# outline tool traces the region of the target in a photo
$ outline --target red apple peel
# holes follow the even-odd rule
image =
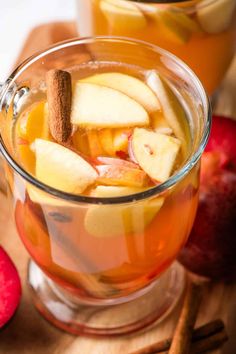
[[[2,247],[0,247],[0,328],[2,328],[11,318],[15,312],[19,304],[21,296],[21,285],[19,276],[16,268],[12,261]]]

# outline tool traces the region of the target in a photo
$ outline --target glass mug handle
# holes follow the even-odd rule
[[[4,156],[3,158],[1,151],[0,154],[0,193],[7,195],[7,181],[5,176],[4,165]],[[3,99],[2,98],[2,92],[4,87],[4,83],[2,82],[0,82],[0,112],[1,114],[3,104],[2,103]]]
[[[8,89],[8,91],[4,92],[4,87],[8,86],[9,83],[8,80],[5,82],[0,82],[0,114],[2,110],[7,112],[10,104],[12,104],[13,110],[13,114],[16,116],[22,106],[22,104],[30,89],[26,86],[17,87],[17,86],[14,82],[11,86],[11,89]],[[5,177],[4,168],[4,159],[0,151],[0,192],[1,192],[6,195],[7,193],[7,182]]]

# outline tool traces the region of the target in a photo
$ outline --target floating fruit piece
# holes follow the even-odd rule
[[[175,135],[181,142],[181,149],[184,157],[186,157],[188,153],[188,149],[186,136],[189,137],[189,130],[186,115],[176,96],[172,91],[170,87],[161,78],[155,71],[151,71],[148,77],[147,76],[147,81],[150,86],[158,96],[165,118],[167,122],[173,131]]]
[[[77,150],[82,153],[86,155],[88,154],[89,148],[87,132],[83,130],[78,129],[73,135],[72,137],[73,145],[75,148]]]
[[[197,22],[192,19],[187,15],[183,13],[178,11],[168,10],[163,10],[156,7],[156,12],[150,14],[152,18],[154,18],[158,26],[164,27],[163,33],[165,33],[169,40],[182,44],[186,43],[189,40],[193,33],[201,32],[201,29]]]
[[[96,164],[105,165],[111,165],[123,167],[134,169],[139,169],[139,166],[136,164],[130,161],[125,160],[117,158],[106,157],[100,156],[102,157],[97,157],[95,161]]]
[[[164,198],[155,198],[157,199],[146,201],[142,201],[128,206],[122,205],[107,206],[107,205],[92,206],[88,210],[85,217],[85,228],[88,233],[93,236],[98,237],[112,237],[119,236],[123,237],[125,235],[144,232],[145,228],[149,225],[162,206],[164,202]]]
[[[105,73],[94,75],[82,80],[83,82],[87,82],[102,85],[119,91],[123,93],[136,101],[144,107],[149,113],[154,112],[160,109],[160,104],[157,97],[149,87],[143,82],[135,77],[117,72],[108,72],[110,73]]]
[[[217,0],[209,2],[209,0],[205,0],[200,2],[197,6],[197,17],[202,29],[208,33],[213,34],[219,33],[227,29],[230,25],[233,19],[234,12],[236,8],[236,0]]]
[[[37,138],[43,138],[47,139],[49,135],[49,130],[47,122],[47,117],[45,113],[46,113],[45,102],[39,102],[41,103],[37,103],[32,107],[21,115],[18,120],[16,124],[16,136],[26,138],[30,144]]]
[[[35,142],[36,166],[36,177],[42,182],[50,186],[65,192],[74,193],[81,193],[91,184],[96,180],[97,174],[94,168],[86,161],[76,153],[65,147],[56,143],[41,139],[36,139]]]
[[[141,192],[145,189],[141,188],[130,187],[116,186],[105,186],[99,185],[91,192],[91,196],[96,197],[105,197],[109,198],[112,197],[116,197],[134,194]]]
[[[35,170],[35,155],[33,151],[32,151],[29,143],[28,140],[21,138],[17,138],[16,141],[16,148],[17,158],[18,158],[20,163],[25,170],[30,173],[34,174]]]
[[[128,151],[128,147],[129,139],[130,135],[131,137],[132,131],[131,129],[116,129],[113,134],[113,147],[115,152],[117,152],[122,151],[127,153]]]
[[[151,117],[151,124],[154,131],[159,133],[169,135],[173,134],[173,131],[169,124],[168,124],[166,119],[162,112],[160,112],[162,111],[154,113]]]
[[[99,174],[98,178],[97,179],[97,183],[107,185],[116,186],[116,185],[120,186],[142,187],[147,186],[148,182],[148,177],[146,173],[140,169],[136,168],[131,168],[123,166],[115,165],[98,165],[96,168]]]
[[[104,86],[90,83],[77,82],[75,86],[72,105],[71,119],[73,123],[82,127],[93,128],[114,128],[134,126],[144,126],[149,124],[149,116],[143,107],[134,100],[121,92]]]
[[[111,129],[103,129],[98,132],[99,140],[103,149],[107,155],[114,156],[115,154],[113,146],[113,135]],[[97,155],[102,155],[102,153]]]
[[[139,164],[142,169],[149,175],[149,177],[157,181],[162,182],[168,179],[173,169],[181,144],[178,139],[141,128],[135,128],[131,141],[131,147],[133,151],[135,158]]]
[[[30,144],[37,138],[43,138],[48,139],[49,135],[49,130],[47,120],[46,106],[45,102],[35,103],[31,109],[24,112],[19,118],[16,123],[15,131],[16,137],[16,149],[17,157],[22,166],[30,173],[34,173],[35,167],[35,156],[33,152],[30,147]]]
[[[0,247],[0,328],[2,328],[11,318],[15,312],[19,304],[21,296],[21,285],[19,276],[16,268],[12,261],[2,247]]]
[[[124,0],[101,0],[100,4],[100,8],[107,20],[112,29],[120,28],[124,31],[129,30],[141,30],[147,25],[147,21],[144,15],[135,4],[128,2]]]
[[[87,134],[89,149],[89,153],[91,157],[94,157],[103,155],[104,152],[102,146],[100,142],[100,137],[97,131],[95,130],[90,130],[86,132],[88,133]],[[88,151],[87,152],[88,154]]]
[[[67,201],[62,201],[64,200],[55,197],[33,186],[28,183],[26,188],[30,199],[33,202],[41,205],[42,206],[46,205],[48,206],[68,208],[74,207],[78,207],[78,205],[76,203],[72,203]]]

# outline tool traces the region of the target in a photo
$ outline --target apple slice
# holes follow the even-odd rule
[[[113,147],[113,134],[111,130],[111,129],[106,128],[108,129],[103,129],[98,132],[99,139],[102,147],[106,154],[112,156],[116,155]],[[100,155],[102,155],[101,153]]]
[[[20,116],[16,123],[16,134],[18,137],[22,137],[28,140],[29,144],[33,142],[37,138],[43,138],[47,139],[49,136],[49,128],[47,122],[47,106],[44,101],[37,103],[32,106]]]
[[[89,147],[88,140],[87,131],[82,130],[78,129],[79,130],[76,130],[72,136],[72,140],[74,148],[80,152],[85,155],[87,155],[89,151]]]
[[[146,173],[140,169],[136,168],[131,168],[123,166],[115,165],[97,165],[96,168],[99,174],[97,179],[97,183],[105,185],[117,186],[115,185],[121,186],[142,187],[147,186],[149,181]]]
[[[154,131],[159,133],[169,135],[173,134],[173,131],[169,124],[168,124],[166,119],[162,111],[154,113],[151,117],[151,124]]]
[[[128,151],[128,147],[129,139],[130,135],[131,137],[132,131],[131,129],[115,129],[113,135],[113,148],[115,153],[121,151],[127,153]]]
[[[34,173],[35,167],[35,157],[29,145],[37,138],[42,138],[49,139],[49,130],[47,122],[47,114],[46,105],[44,101],[41,102],[37,102],[24,112],[22,114],[18,119],[16,123],[15,129],[16,139],[16,149],[17,157],[19,161],[26,170],[31,173]]]
[[[41,139],[36,139],[35,142],[36,166],[36,177],[45,184],[68,193],[82,193],[89,185],[93,184],[97,177],[97,173],[93,167],[86,161],[77,154],[69,149],[56,143]]]
[[[105,86],[89,83],[83,83],[78,81],[75,85],[72,104],[71,120],[73,124],[88,128],[115,128],[135,126],[144,126],[149,124],[149,116],[145,109],[137,102],[121,92]]]
[[[134,169],[139,169],[139,167],[136,163],[129,161],[117,158],[115,158],[99,156],[99,157],[96,158],[95,162],[96,164],[105,165],[110,165],[124,167]]]
[[[146,26],[147,22],[146,18],[136,5],[124,0],[101,0],[100,4],[100,8],[112,29],[122,29],[124,32],[128,30],[128,31],[133,30],[133,31],[138,30],[142,30]]]
[[[161,78],[156,71],[152,70],[148,76],[147,81],[150,86],[153,90],[157,94],[166,120],[168,124],[173,131],[175,135],[181,142],[181,149],[184,157],[186,157],[188,152],[187,138],[190,133],[185,112],[184,111],[176,97],[169,86]]]
[[[173,169],[181,144],[178,139],[141,128],[135,128],[131,141],[131,145],[135,158],[143,170],[153,179],[160,182],[163,182],[168,179]]]
[[[70,204],[68,201],[64,201],[61,199],[51,196],[47,193],[33,186],[28,183],[26,188],[31,201],[35,203],[39,204],[42,206],[46,205],[47,206],[67,208],[72,208],[70,207],[77,208],[78,208],[78,205],[75,203],[70,202]]]
[[[125,94],[133,99],[143,106],[149,113],[154,112],[160,109],[160,104],[157,97],[154,93],[145,83],[138,79],[132,76],[125,74],[117,72],[111,72],[107,73],[104,73],[91,76],[86,78],[81,81],[83,82],[87,82],[101,85],[106,86],[119,91]]]
[[[234,12],[236,7],[236,0],[216,0],[209,3],[209,0],[205,0],[197,5],[197,17],[202,29],[208,33],[212,34],[216,34],[221,32],[227,29],[230,25],[233,19]]]
[[[156,11],[149,14],[150,17],[156,21],[158,26],[163,28],[163,32],[168,38],[170,40],[180,44],[185,44],[191,37],[193,33],[201,32],[201,29],[197,22],[192,19],[187,15],[181,12],[172,10],[164,10],[156,7]]]
[[[147,200],[135,203],[129,206],[121,205],[116,205],[110,206],[105,205],[93,206],[88,209],[85,218],[85,230],[91,235],[95,237],[124,237],[127,235],[137,233],[143,233],[150,224],[164,203],[164,198],[160,197],[152,200]]]
[[[92,191],[91,192],[91,196],[95,197],[99,197],[103,198],[108,197],[106,198],[115,197],[124,196],[138,193],[143,191],[144,190],[143,188],[119,186],[107,186],[99,185]]]
[[[100,137],[97,131],[95,130],[89,130],[88,132],[87,130],[87,135],[89,148],[89,152],[91,157],[94,157],[103,155],[104,152],[102,146],[100,142]]]

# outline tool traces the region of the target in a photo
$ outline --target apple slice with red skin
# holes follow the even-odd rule
[[[130,168],[125,166],[113,165],[98,165],[96,168],[99,175],[96,181],[100,184],[114,186],[118,186],[143,187],[147,186],[150,182],[149,178],[145,172],[138,168]]]
[[[21,296],[21,285],[19,276],[16,268],[12,261],[5,251],[1,246],[0,249],[0,328],[2,328],[11,318],[14,314],[19,304]]]
[[[179,259],[183,265],[191,271],[203,276],[218,280],[236,280],[236,259],[235,255],[236,249],[236,165],[236,121],[228,118],[218,116],[213,118],[212,132],[205,152],[202,157],[202,163],[199,205],[195,221],[187,243],[182,251]]]
[[[138,165],[136,163],[129,161],[118,158],[105,157],[101,156],[99,157],[97,157],[96,160],[94,160],[95,163],[99,165],[112,165],[136,169],[140,169]]]

